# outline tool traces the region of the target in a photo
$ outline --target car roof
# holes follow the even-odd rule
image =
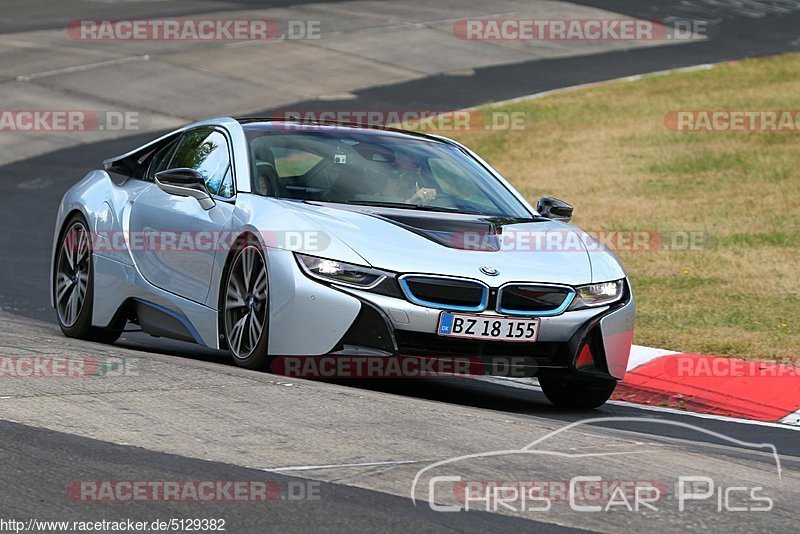
[[[351,122],[319,119],[292,119],[272,117],[239,117],[235,118],[246,130],[280,131],[285,130],[299,133],[310,132],[346,130],[355,133],[370,135],[388,135],[400,137],[428,140],[441,143],[454,144],[450,140],[441,136],[386,126]]]
[[[284,117],[219,117],[189,124],[159,137],[143,145],[124,154],[104,160],[104,166],[105,170],[130,177],[138,165],[138,160],[156,148],[194,128],[206,126],[217,126],[228,127],[238,123],[245,131],[254,129],[268,131],[291,131],[296,133],[328,131],[332,132],[345,130],[366,135],[387,135],[409,139],[426,140],[461,147],[457,142],[442,136],[377,125],[353,123],[328,120],[288,119]]]

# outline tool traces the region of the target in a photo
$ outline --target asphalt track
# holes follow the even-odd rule
[[[708,41],[682,45],[679,53],[667,46],[477,69],[468,81],[455,76],[437,75],[394,85],[356,91],[356,99],[344,102],[315,100],[297,104],[298,108],[394,109],[401,108],[456,109],[568,86],[692,65],[775,54],[798,49],[796,28],[800,26],[800,13],[794,9],[784,13],[742,13],[740,9],[718,7],[696,16],[716,18],[721,31]],[[205,479],[245,480],[263,476],[238,466],[190,459],[9,423],[1,422],[0,512],[7,516],[54,516],[87,520],[86,508],[77,509],[64,497],[63,485],[74,478]],[[0,167],[3,192],[0,202],[0,252],[0,306],[9,313],[39,321],[54,322],[47,300],[47,279],[54,214],[64,190],[108,156],[119,154],[153,137],[154,133],[67,149]],[[324,499],[316,503],[282,503],[261,514],[241,504],[204,508],[205,517],[235,515],[240,532],[307,530],[323,525],[330,531],[373,529],[394,531],[455,529],[460,531],[515,530],[526,528],[561,530],[557,527],[493,514],[437,514],[425,509],[411,507],[407,499],[342,485],[323,483]],[[448,383],[424,382],[339,384],[385,394],[425,399],[497,412],[569,422],[581,417],[548,407],[539,393],[484,382]],[[648,417],[690,422],[741,440],[774,443],[789,467],[795,469],[800,450],[796,432],[780,428],[640,410],[632,406],[608,405],[596,413],[603,416]],[[104,10],[103,3],[77,2],[68,8],[58,2],[11,2],[4,3],[3,9],[32,5],[50,17],[31,17],[35,22],[3,16],[0,32],[54,27],[78,16],[74,6]],[[251,2],[124,3],[115,5],[115,14],[141,17],[199,13],[215,10],[253,7]],[[123,338],[119,345],[147,354],[151,352],[213,362],[223,368],[228,365],[218,352],[130,335]],[[644,18],[687,17],[685,3],[649,0],[645,2],[585,1],[575,2]],[[651,439],[677,439],[700,451],[707,451],[712,438],[694,435],[679,427],[653,429],[614,421],[603,426],[609,429],[621,429]],[[177,516],[194,511],[187,506],[156,503],[143,514],[141,509],[124,509],[124,517],[150,519],[159,514]],[[98,518],[120,515],[120,509],[99,504],[89,512]],[[18,187],[33,177],[47,179],[47,188]],[[718,453],[735,460],[739,452],[725,450]],[[102,11],[90,11],[96,17],[104,16]],[[288,482],[287,476],[270,477]]]
[[[0,472],[0,482],[4,488],[17,488],[17,491],[2,490],[2,514],[7,517],[52,517],[48,512],[57,511],[59,521],[94,521],[127,519],[151,523],[156,519],[163,520],[198,517],[198,503],[150,503],[146,508],[99,502],[92,504],[88,511],[75,506],[63,490],[75,479],[78,469],[83,480],[103,480],[112,472],[116,480],[192,480],[267,481],[275,490],[269,501],[243,502],[207,502],[202,505],[203,518],[225,519],[230,532],[264,532],[267,528],[275,532],[307,531],[436,532],[448,529],[479,533],[496,529],[508,531],[530,528],[530,521],[482,512],[472,512],[448,517],[424,507],[409,506],[407,499],[343,485],[316,482],[304,490],[288,488],[306,487],[307,480],[229,465],[186,458],[107,443],[1,421],[0,428],[3,438],[3,449],[0,455],[5,466]],[[535,523],[537,531],[557,533],[575,530],[544,523]],[[318,496],[318,500],[292,500],[291,495],[298,495],[306,491]],[[33,478],[34,484],[19,489],[20,477]],[[58,462],[52,460],[55,450],[61,451]],[[277,496],[278,487],[284,499]]]

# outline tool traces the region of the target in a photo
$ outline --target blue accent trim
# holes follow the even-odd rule
[[[136,297],[132,298],[132,299],[169,315],[178,320],[187,330],[199,345],[207,346],[191,322],[183,315],[162,305],[158,304]]]
[[[501,287],[498,291],[497,302],[497,311],[502,314],[514,316],[545,317],[558,315],[564,312],[572,303],[576,295],[575,289],[565,286],[549,286],[546,284],[524,283],[512,284],[505,285],[515,286],[542,287],[542,288],[555,287],[568,290],[568,294],[560,306],[554,310],[544,311],[527,311],[507,310],[502,307],[502,294],[505,287]]]
[[[488,286],[477,281],[455,278],[455,280],[465,281],[474,283],[482,288],[482,296],[480,305],[476,306],[468,306],[448,305],[425,300],[415,297],[408,286],[405,276],[398,280],[407,299],[413,303],[418,305],[437,309],[446,310],[472,312],[479,312],[483,311],[488,307],[489,291]],[[421,278],[436,279],[436,276],[417,276],[411,275],[407,278]],[[441,277],[443,280],[447,277]]]

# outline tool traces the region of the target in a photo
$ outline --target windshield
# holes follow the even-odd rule
[[[255,191],[261,195],[298,200],[370,205],[438,211],[449,211],[528,219],[531,215],[519,201],[479,163],[456,147],[441,142],[403,137],[375,132],[362,132],[339,129],[326,131],[296,132],[273,131],[250,128],[247,132]]]

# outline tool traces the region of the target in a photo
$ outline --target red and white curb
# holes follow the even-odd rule
[[[619,384],[610,402],[614,404],[645,406],[652,410],[729,420],[749,421],[755,424],[800,426],[800,367],[770,362],[708,356],[633,345],[628,364],[626,377]],[[539,389],[537,378],[479,377],[480,380],[523,389]]]
[[[615,392],[613,399],[634,403],[767,422],[800,425],[800,367],[765,361],[754,361],[676,352],[633,345],[626,376]]]

